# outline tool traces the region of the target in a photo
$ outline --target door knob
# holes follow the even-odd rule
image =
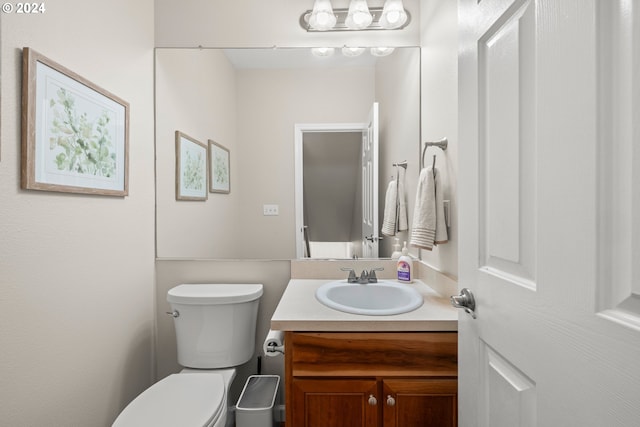
[[[450,299],[451,305],[456,308],[464,309],[465,312],[471,315],[474,319],[476,318],[475,309],[475,299],[471,291],[467,288],[463,288],[459,296],[451,296]]]
[[[373,242],[377,240],[378,239],[374,237],[373,234],[369,236],[365,236],[365,239],[371,242]]]
[[[377,404],[377,399],[372,395],[370,395],[368,400],[368,404],[372,406],[378,405]]]

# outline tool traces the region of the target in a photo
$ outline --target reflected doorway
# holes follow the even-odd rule
[[[368,121],[360,124],[320,124],[296,125],[295,149],[296,181],[296,249],[298,258],[378,258],[378,153],[377,104],[374,104]]]

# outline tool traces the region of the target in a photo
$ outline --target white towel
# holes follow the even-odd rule
[[[406,197],[404,186],[404,169],[400,169],[396,180],[392,179],[387,188],[385,199],[384,214],[381,233],[385,235],[390,236],[395,235],[397,231],[403,231],[408,230],[408,223]]]
[[[388,236],[395,236],[396,228],[397,200],[397,184],[396,180],[392,180],[389,184],[386,191],[383,222],[381,233]]]
[[[404,168],[400,168],[399,172],[398,189],[398,216],[397,220],[398,228],[397,226],[398,231],[403,231],[408,230],[408,216],[406,198],[405,188],[404,184],[406,171]]]
[[[435,168],[435,189],[436,197],[435,201],[436,205],[436,229],[435,244],[442,244],[448,242],[448,236],[444,206],[444,201],[441,178],[438,168]]]
[[[414,210],[413,221],[413,225],[411,233],[410,244],[423,249],[431,250],[435,243],[444,243],[448,241],[446,226],[444,215],[444,206],[439,173],[438,168],[429,167],[421,170],[419,179]]]

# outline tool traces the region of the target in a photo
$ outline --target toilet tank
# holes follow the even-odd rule
[[[255,335],[259,300],[263,292],[263,284],[183,284],[168,290],[167,299],[173,312],[177,343],[178,363],[185,367],[204,369],[213,369],[237,366],[246,362],[253,356],[255,348]]]

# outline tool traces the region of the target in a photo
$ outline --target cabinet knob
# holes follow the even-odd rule
[[[387,400],[386,402],[388,406],[395,406],[396,400],[390,395],[387,396]]]
[[[372,395],[370,395],[368,400],[368,404],[372,406],[378,405],[377,404],[377,399]]]

